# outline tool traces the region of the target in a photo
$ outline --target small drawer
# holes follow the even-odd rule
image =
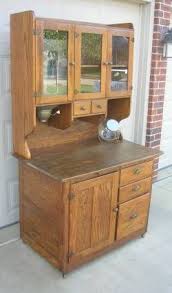
[[[107,109],[107,100],[93,100],[92,103],[92,113],[106,113]]]
[[[128,202],[120,205],[119,209],[118,218],[117,239],[118,240],[122,239],[128,236],[133,233],[143,229],[146,228],[148,217],[149,208],[150,202],[150,194],[146,194],[142,196],[135,199],[131,200]]]
[[[121,170],[120,186],[124,186],[126,185],[137,181],[143,179],[147,177],[151,177],[152,176],[153,168],[153,161],[150,161],[143,163],[126,168]]]
[[[137,197],[138,196],[148,193],[151,191],[152,179],[151,177],[144,179],[120,188],[119,195],[119,203],[123,203]]]
[[[91,113],[91,101],[76,101],[78,102],[74,102],[74,116],[79,116],[86,115]]]

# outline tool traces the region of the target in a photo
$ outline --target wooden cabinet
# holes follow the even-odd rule
[[[13,102],[13,115],[14,119],[13,126],[14,146],[15,154],[28,159],[32,157],[32,150],[28,143],[28,139],[31,134],[40,127],[39,122],[44,123],[47,127],[51,127],[63,130],[70,127],[77,119],[83,117],[83,121],[87,120],[91,123],[107,117],[111,119],[115,119],[119,121],[128,117],[130,113],[130,103],[132,92],[132,79],[134,32],[132,24],[112,25],[79,22],[75,21],[40,18],[36,17],[31,10],[11,15],[11,68],[12,74],[11,79],[11,83]],[[43,110],[49,110],[49,118],[41,120],[39,113]],[[86,101],[86,107],[81,103]],[[48,133],[52,130],[46,129]]]
[[[20,160],[20,215],[21,239],[64,273],[71,271],[77,266],[127,242],[145,233],[147,229],[152,180],[154,158],[160,155],[159,150],[152,150],[124,140],[120,143],[100,143],[97,137],[97,127],[105,116],[119,120],[129,117],[130,109],[130,102],[132,87],[133,39],[133,26],[128,24],[116,25],[107,25],[83,23],[79,22],[36,18],[32,11],[28,11],[11,15],[11,52],[13,115],[13,133],[14,151],[16,155],[25,158]],[[41,107],[45,107],[50,115],[49,119],[45,124],[37,120],[36,114]]]
[[[69,260],[71,260],[94,253],[96,251],[108,246],[114,242],[116,225],[116,217],[117,213],[116,211],[117,205],[118,187],[119,173],[114,173],[78,183],[72,185],[71,192],[72,200],[70,200],[70,216],[69,220],[70,224],[69,239],[69,252],[74,256]]]
[[[153,159],[148,158],[145,163],[132,161],[126,165],[114,165],[115,171],[111,171],[114,163],[113,157],[111,161],[111,168],[107,167],[105,171],[100,171],[100,164],[98,169],[92,166],[92,172],[89,168],[91,162],[86,158],[82,160],[82,155],[78,151],[81,147],[79,146],[76,155],[73,149],[66,150],[63,154],[63,158],[54,157],[52,153],[49,158],[49,163],[46,168],[44,155],[41,160],[39,155],[35,162],[27,163],[26,161],[21,164],[20,175],[20,186],[21,190],[20,199],[21,229],[21,236],[24,241],[62,271],[64,273],[71,271],[76,267],[111,249],[119,246],[134,238],[144,235],[147,230],[151,194],[152,172]],[[123,177],[129,171],[144,165],[149,172],[146,172],[146,178],[121,186],[120,183]],[[93,149],[94,157],[96,152],[101,158],[99,164],[104,160],[99,148],[94,145]],[[85,154],[91,152],[91,147],[89,144],[82,152]],[[82,166],[79,169],[77,158],[80,158]],[[69,163],[72,161],[72,171],[70,171]],[[66,170],[65,165],[68,165],[69,171]],[[127,148],[127,142],[125,147],[125,151]]]
[[[36,19],[35,37],[36,39],[36,54],[35,58],[36,62],[36,104],[53,104],[66,103],[73,100],[81,100],[86,99],[88,100],[104,98],[106,97],[111,98],[122,96],[126,97],[131,95],[132,89],[133,42],[133,30],[129,29],[113,28],[106,26],[100,26],[76,23],[54,20]]]

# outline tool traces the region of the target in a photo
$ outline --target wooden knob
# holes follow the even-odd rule
[[[80,109],[81,111],[85,111],[86,109],[86,108],[82,106],[81,108],[80,106]]]
[[[97,105],[98,110],[99,109],[102,109],[102,106],[101,105]]]
[[[104,62],[101,64],[105,65],[108,65],[108,62]]]
[[[75,62],[70,62],[69,64],[70,66],[74,66],[75,64]]]
[[[131,220],[135,219],[139,216],[135,213],[130,216],[130,220]]]

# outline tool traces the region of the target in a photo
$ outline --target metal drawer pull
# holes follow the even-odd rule
[[[134,185],[132,189],[133,193],[134,192],[138,191],[141,187],[141,185],[137,184],[139,185]]]
[[[80,109],[81,111],[85,111],[86,109],[86,108],[82,106],[81,108],[80,106]]]
[[[130,216],[130,220],[136,219],[138,216],[139,215],[135,213]]]
[[[98,110],[99,109],[102,109],[102,106],[101,105],[97,105]]]
[[[133,174],[138,175],[142,172],[142,169],[140,168],[136,168],[133,170]]]

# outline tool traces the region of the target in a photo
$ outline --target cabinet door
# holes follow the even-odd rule
[[[72,185],[72,190],[73,198],[70,202],[70,220],[69,227],[70,225],[69,244],[69,254],[74,256],[69,261],[75,261],[80,258],[90,254],[107,246],[114,242],[115,235],[116,217],[116,213],[115,209],[117,204],[118,182],[118,173],[112,173],[114,174],[107,175],[75,184]]]
[[[107,97],[113,97],[130,96],[132,91],[132,78],[133,56],[133,31],[121,31],[113,30],[108,33],[108,55],[107,78]]]
[[[54,20],[37,20],[36,23],[36,91],[37,95],[36,102],[38,104],[56,104],[66,102],[72,100],[73,90],[73,86],[74,70],[73,66],[74,50],[74,38],[72,26],[70,24],[60,23]]]
[[[102,28],[98,28],[89,26],[90,27],[84,26],[76,26],[75,29],[75,89],[74,91],[75,99],[89,99],[96,98],[105,97],[105,90],[106,68],[105,64],[107,57],[107,34],[106,29]]]

